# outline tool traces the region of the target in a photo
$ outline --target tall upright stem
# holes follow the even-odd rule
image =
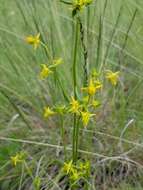
[[[73,58],[73,79],[74,93],[74,97],[76,100],[77,96],[77,50],[78,44],[79,30],[79,23],[77,18],[76,17],[75,35],[74,43]]]
[[[74,37],[73,58],[73,80],[74,96],[75,101],[77,98],[77,51],[78,45],[79,29],[79,25],[77,17],[76,19],[75,28]],[[73,153],[72,157],[74,162],[76,162],[77,155],[75,154],[77,154],[76,147],[76,134],[77,122],[77,118],[76,114],[74,114],[73,119],[73,136],[72,149]]]

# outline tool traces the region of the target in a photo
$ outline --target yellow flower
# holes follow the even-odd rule
[[[93,2],[91,1],[93,0],[74,0],[74,5],[79,8],[79,10],[83,8],[85,6]]]
[[[44,118],[47,118],[55,114],[56,113],[49,108],[50,107],[45,107],[44,110]]]
[[[79,166],[80,170],[89,170],[90,168],[90,162],[88,161],[84,162],[85,163],[81,162],[80,162]]]
[[[63,59],[61,58],[57,58],[59,59],[54,59],[53,61],[53,65],[57,66],[58,65],[62,64],[63,63]]]
[[[78,169],[73,169],[72,172],[72,174],[70,174],[70,179],[74,181],[76,181],[80,179],[80,173],[76,170]]]
[[[89,84],[90,85],[81,89],[85,91],[91,96],[93,96],[97,91],[97,90],[102,88],[102,85],[100,81],[95,81],[94,83],[93,79],[90,79]]]
[[[96,90],[101,89],[103,85],[101,83],[99,80],[95,80],[95,84]]]
[[[93,0],[74,0],[73,5],[73,16],[76,15],[77,11],[81,11],[83,8],[91,3],[92,3]]]
[[[35,36],[27,36],[25,40],[27,43],[33,45],[35,50],[36,50],[38,46],[40,43],[40,33],[39,33]]]
[[[88,176],[90,174],[90,170],[91,166],[90,168],[90,162],[88,161],[84,162],[80,162],[79,164],[79,168],[81,172],[82,176]]]
[[[49,74],[53,73],[48,67],[46,64],[41,64],[42,68],[41,72],[40,73],[40,79],[43,79],[49,76]]]
[[[96,114],[91,114],[91,113],[87,111],[82,111],[84,112],[81,112],[82,121],[84,126],[86,127],[88,124],[91,117],[95,115]]]
[[[78,101],[76,100],[75,99],[72,95],[71,99],[71,103],[70,101],[71,108],[69,110],[70,112],[75,113],[79,113],[79,110],[80,106]]]
[[[18,162],[22,162],[23,160],[23,158],[21,157],[23,157],[21,153],[18,153],[14,156],[9,157],[11,158],[11,163],[15,166],[16,166]]]
[[[113,86],[116,86],[119,79],[119,71],[115,72],[113,72],[109,70],[108,72],[107,70],[106,78],[110,81]]]
[[[16,166],[19,161],[19,156],[17,154],[16,156],[12,156],[11,159],[12,164],[15,166]]]
[[[67,162],[68,163],[64,162],[63,171],[67,174],[69,174],[73,171],[74,167],[72,159],[71,161]]]

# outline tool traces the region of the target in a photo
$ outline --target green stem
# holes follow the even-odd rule
[[[63,143],[64,151],[65,161],[66,159],[66,154],[67,156],[66,152],[66,149],[65,136],[64,124],[64,120],[62,115],[61,117],[61,134]]]
[[[49,49],[47,45],[41,41],[40,42],[40,43],[42,46],[46,51],[49,58],[52,63],[53,60],[53,56],[51,54]]]
[[[77,75],[76,71],[77,65],[77,51],[78,43],[79,29],[79,24],[78,19],[76,19],[76,23],[75,34],[74,49],[73,56],[73,78],[74,92],[74,97],[76,100],[77,96]]]
[[[55,79],[58,83],[62,91],[64,97],[67,102],[69,102],[68,96],[67,95],[65,91],[63,86],[62,85],[61,80],[60,82],[59,76],[57,72],[55,72]],[[50,60],[50,64],[51,63],[53,62],[53,58],[47,45],[41,41],[40,42],[41,44],[44,49],[45,49]]]
[[[78,45],[79,29],[79,23],[77,17],[76,19],[75,34],[74,48],[73,51],[73,82],[74,94],[74,98],[77,99],[77,75],[76,70],[77,72],[76,68],[77,70],[77,51]],[[72,147],[73,157],[72,155],[73,159],[73,162],[76,162],[77,157],[76,152],[76,139],[77,135],[76,134],[77,122],[77,118],[76,114],[74,114],[73,123],[73,138]]]
[[[73,155],[72,154],[73,162],[76,162],[76,158],[75,151],[76,145],[75,141],[76,133],[76,114],[74,114],[74,116],[73,121],[74,119],[73,124],[73,136],[72,149],[72,153]]]
[[[78,156],[78,149],[79,135],[79,124],[80,116],[77,121],[77,124],[75,134],[75,160],[77,160]]]

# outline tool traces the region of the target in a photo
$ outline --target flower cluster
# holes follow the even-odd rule
[[[81,178],[88,177],[90,173],[90,162],[88,161],[84,161],[84,162],[79,160],[75,165],[71,159],[71,161],[65,162],[64,163],[62,170],[69,178],[72,182],[74,182],[80,180]]]
[[[81,91],[86,93],[86,97],[84,97],[80,100],[75,99],[72,95],[70,102],[67,106],[62,106],[61,108],[63,109],[64,113],[69,113],[78,115],[81,119],[84,126],[86,127],[88,124],[90,120],[95,114],[90,112],[91,108],[95,108],[99,105],[100,105],[99,101],[94,99],[94,96],[102,87],[101,81],[97,80],[90,79],[88,86],[86,87],[81,88]],[[57,113],[58,114],[59,114],[63,111],[58,108],[59,107],[54,107],[54,110],[48,107],[45,107],[44,110],[44,117],[47,118],[48,118],[53,115]]]
[[[12,156],[10,157],[12,165],[15,166],[19,163],[21,163],[25,160],[25,156],[26,156],[25,152],[21,152],[19,153],[18,153],[14,156]]]
[[[103,85],[102,84],[96,77],[96,79],[92,77],[91,77],[89,81],[89,84],[85,87],[81,88],[81,91],[84,93],[86,93],[86,96],[82,95],[83,96],[81,100],[78,100],[73,97],[71,98],[70,107],[70,112],[74,113],[80,116],[81,120],[82,120],[83,126],[87,126],[90,120],[89,119],[96,115],[89,110],[93,110],[93,108],[95,108],[100,104],[98,100],[94,99],[96,94],[101,90]]]
[[[56,114],[62,114],[60,113],[68,114],[68,113],[72,114],[76,114],[80,118],[82,122],[84,127],[88,127],[87,126],[89,122],[92,117],[96,116],[95,111],[96,108],[100,105],[100,101],[98,99],[97,101],[96,95],[102,90],[103,86],[102,82],[100,81],[98,77],[100,75],[94,75],[94,77],[92,76],[90,77],[89,82],[87,86],[81,88],[81,92],[83,92],[82,97],[83,98],[76,98],[73,96],[72,95],[68,105],[58,106],[51,108],[49,106],[44,108],[44,117],[47,118]],[[119,72],[117,72],[107,71],[105,76],[108,81],[114,86],[116,86],[119,79]]]
[[[83,8],[92,3],[93,0],[73,0],[73,16],[75,16],[77,12],[82,10]]]
[[[53,59],[50,65],[46,64],[41,64],[41,69],[40,76],[39,74],[40,79],[44,79],[48,77],[49,75],[53,73],[54,68],[55,68],[59,65],[63,63],[63,60],[60,58],[56,58],[58,59]],[[32,36],[27,36],[25,39],[25,40],[28,44],[33,45],[35,51],[37,49],[40,44],[40,42],[42,46],[43,44],[40,40],[40,33],[36,34],[38,35],[33,36],[31,35]],[[44,46],[45,48],[45,45]]]

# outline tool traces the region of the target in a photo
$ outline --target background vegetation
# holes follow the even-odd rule
[[[30,34],[36,34],[40,32],[42,40],[47,44],[54,57],[62,57],[64,62],[57,71],[61,81],[62,87],[70,96],[73,92],[71,75],[72,69],[73,31],[74,24],[69,6],[56,0],[51,1],[49,0],[1,0],[0,7],[0,117],[0,189],[4,190],[29,189],[34,189],[33,180],[38,173],[42,183],[41,189],[66,189],[65,178],[59,182],[56,176],[59,170],[59,165],[64,161],[62,148],[61,129],[61,122],[58,117],[50,120],[48,123],[43,118],[43,108],[47,103],[52,105],[66,101],[60,90],[59,83],[55,76],[44,82],[39,80],[38,76],[40,68],[40,64],[49,61],[45,52],[40,46],[39,51],[35,51],[25,43],[24,38]],[[88,52],[88,60],[90,69],[104,70],[108,69],[121,71],[120,84],[114,91],[107,87],[106,91],[101,98],[103,103],[100,109],[97,113],[97,123],[92,123],[83,133],[83,141],[81,146],[83,157],[88,158],[92,163],[93,176],[88,189],[137,189],[143,189],[143,179],[142,175],[143,163],[142,139],[143,137],[143,108],[142,104],[143,100],[142,92],[143,84],[143,38],[143,28],[142,24],[143,16],[143,2],[140,0],[97,0],[89,7],[82,12],[82,20],[85,34],[84,38]],[[26,167],[31,169],[32,173],[28,173],[20,166],[16,168],[12,167],[10,161],[10,157],[23,150],[27,151],[28,157]],[[83,66],[84,60],[81,43],[78,44],[78,85],[81,87],[84,75],[84,70]],[[71,120],[65,117],[66,135],[66,142],[71,149],[70,139],[72,131]]]

